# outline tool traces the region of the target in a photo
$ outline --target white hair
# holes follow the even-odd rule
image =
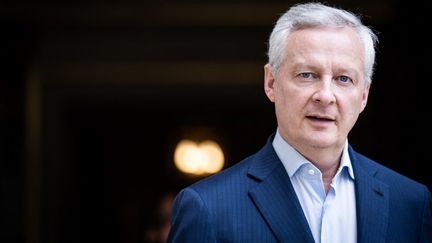
[[[377,37],[371,29],[363,24],[358,16],[348,11],[332,7],[330,7],[320,3],[306,3],[304,4],[299,4],[292,7],[279,18],[270,36],[268,53],[269,63],[272,68],[273,75],[277,74],[285,56],[287,39],[292,31],[299,29],[311,27],[343,27],[348,26],[355,30],[358,34],[364,48],[365,54],[364,58],[365,78],[367,83],[371,83],[374,69],[375,57],[375,48],[378,41]]]

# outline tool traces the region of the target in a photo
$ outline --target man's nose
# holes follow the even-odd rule
[[[330,78],[326,78],[317,83],[315,92],[314,93],[312,97],[313,101],[320,103],[324,105],[328,105],[334,103],[336,100],[334,92],[334,89],[332,81]]]

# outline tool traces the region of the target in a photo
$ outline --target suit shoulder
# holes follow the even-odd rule
[[[200,193],[213,190],[222,190],[235,185],[239,186],[247,181],[247,172],[249,167],[253,160],[254,156],[255,155],[251,155],[243,160],[225,169],[218,173],[198,181],[190,186],[189,187]]]
[[[397,187],[404,191],[424,191],[425,185],[396,171],[373,160],[361,154],[356,153],[357,158],[360,164],[361,162],[363,167],[370,171],[374,171],[374,176],[378,179],[387,184],[393,187]]]

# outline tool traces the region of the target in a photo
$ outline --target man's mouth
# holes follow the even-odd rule
[[[318,121],[330,122],[334,122],[335,120],[335,119],[329,116],[312,115],[309,115],[305,117],[311,120]]]

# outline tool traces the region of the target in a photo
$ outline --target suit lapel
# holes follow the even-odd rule
[[[385,237],[388,223],[389,205],[389,197],[388,186],[375,178],[374,176],[377,172],[377,168],[370,165],[368,161],[360,159],[354,151],[350,148],[350,155],[353,166],[355,177],[356,199],[357,215],[358,243],[375,242],[385,242]]]
[[[254,163],[249,170],[249,175],[261,182],[249,191],[249,195],[257,208],[263,216],[265,220],[278,240],[282,242],[314,242],[313,237],[307,222],[288,175],[279,159],[273,149],[272,145],[268,143],[261,152],[257,155]]]
[[[279,241],[284,242],[314,242],[312,234],[309,228],[308,224],[289,178],[282,163],[277,156],[271,144],[273,136],[269,138],[265,147],[255,156],[254,161],[249,169],[248,174],[250,177],[258,181],[258,184],[249,191],[249,195],[252,200]],[[355,180],[357,219],[357,233],[358,243],[374,242],[378,243],[385,242],[385,237],[388,223],[389,207],[389,197],[388,186],[374,177],[378,171],[377,167],[358,154],[349,146],[350,156],[355,176]]]

